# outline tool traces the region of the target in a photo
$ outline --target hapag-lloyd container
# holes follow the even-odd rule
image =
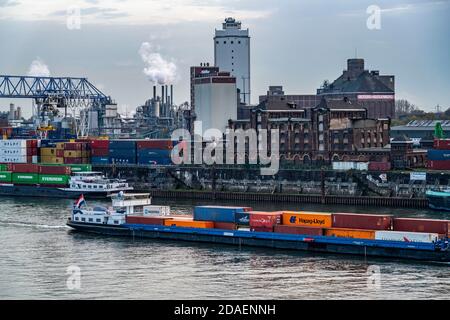
[[[306,235],[315,235],[319,236],[323,235],[323,230],[322,228],[314,227],[294,226],[286,225],[278,225],[274,227],[274,232],[277,233],[289,234]]]
[[[393,230],[396,231],[419,232],[431,233],[435,233],[445,235],[450,235],[450,220],[421,219],[405,218],[393,218]]]
[[[294,225],[315,227],[328,228],[332,227],[332,216],[330,213],[308,212],[299,212],[285,211],[282,215],[282,225]]]
[[[250,217],[250,227],[253,227],[272,228],[276,225],[281,223],[281,218],[282,212],[258,212],[254,211],[249,213]]]
[[[196,206],[194,209],[194,220],[199,221],[227,222],[241,224],[245,224],[246,216],[251,209],[247,207],[238,207],[216,206]],[[247,213],[245,214],[236,216],[236,213]]]
[[[190,228],[206,228],[213,229],[214,227],[214,222],[210,221],[195,221],[191,219],[190,220],[185,218],[179,218],[173,217],[173,219],[169,219],[164,221],[164,225],[167,226],[181,227]]]
[[[417,232],[395,231],[375,231],[375,239],[378,240],[400,241],[407,242],[414,242],[431,243],[439,239],[439,235],[436,233],[421,233]]]
[[[363,214],[341,213],[332,213],[332,227],[335,228],[365,229],[376,230],[392,230],[392,215],[381,215]]]
[[[375,239],[375,230],[363,230],[359,229],[339,228],[328,228],[324,229],[324,236],[335,237],[351,238],[364,239]]]

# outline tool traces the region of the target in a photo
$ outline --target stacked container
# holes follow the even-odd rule
[[[143,141],[138,141],[136,145],[137,149],[137,163],[143,165],[153,164],[162,165],[169,165],[172,163],[171,158],[171,152],[174,146],[174,142],[170,140],[141,140]]]
[[[109,141],[107,140],[91,140],[90,142],[91,156],[91,163],[94,164],[108,164],[110,163],[109,158]]]
[[[252,209],[248,207],[239,207],[217,206],[196,206],[194,209],[194,221],[211,221],[215,224],[215,228],[228,230],[232,229],[236,229],[240,226],[249,226],[250,222],[250,212]]]
[[[37,150],[37,140],[33,139],[25,140],[27,139],[11,139],[9,140],[0,140],[0,162],[5,163],[38,163]]]
[[[450,139],[434,139],[434,149],[429,149],[427,155],[427,168],[435,170],[450,170]]]
[[[136,140],[109,140],[109,157],[110,163],[115,164],[136,164]]]
[[[90,156],[89,149],[89,143],[85,142],[66,142],[68,143],[64,143],[64,163],[67,164],[85,164],[89,163]]]
[[[264,232],[273,232],[275,226],[281,224],[281,220],[282,212],[250,212],[250,227],[251,231]]]

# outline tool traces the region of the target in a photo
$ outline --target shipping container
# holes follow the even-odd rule
[[[441,234],[450,235],[450,220],[421,219],[405,218],[393,218],[393,230],[396,231],[421,232],[430,233],[436,233]]]
[[[5,171],[1,171],[0,174],[0,183],[11,183],[12,181],[12,172]]]
[[[136,154],[136,149],[114,149],[110,148],[109,151],[109,155],[112,156],[120,157],[124,156],[128,156],[132,155],[132,156],[136,157],[137,153]]]
[[[132,151],[130,150],[136,149],[136,141],[134,140],[109,140],[109,149],[126,149]]]
[[[67,166],[57,166],[41,165],[43,166],[39,166],[39,172],[40,174],[57,175],[70,175],[71,173],[71,168]]]
[[[44,157],[56,156],[56,153],[57,149],[55,148],[42,148],[41,146],[40,150],[40,154],[43,158]]]
[[[64,144],[64,150],[78,151],[82,151],[83,149],[83,143],[79,142],[68,142]]]
[[[363,171],[367,171],[368,169],[369,163],[367,162],[356,162],[355,165],[355,170]]]
[[[450,150],[445,150],[429,149],[427,152],[427,159],[430,160],[436,160],[440,161],[445,160],[450,160]]]
[[[171,220],[174,218],[167,217],[151,216],[153,217],[147,216],[127,216],[126,219],[126,223],[129,224],[134,224],[155,225],[164,225],[166,220]]]
[[[13,173],[12,176],[12,182],[18,184],[38,184],[39,180],[39,175],[36,173]]]
[[[67,185],[69,182],[70,175],[45,175],[41,174],[40,176],[39,174],[39,183],[42,184],[61,185]]]
[[[69,165],[71,169],[72,173],[79,172],[91,172],[92,170],[92,165],[90,164],[72,164],[70,165]]]
[[[368,170],[371,171],[389,171],[391,168],[391,163],[389,162],[369,162]]]
[[[41,163],[46,164],[64,164],[64,159],[63,157],[47,156],[41,156]]]
[[[364,239],[375,239],[375,230],[350,229],[348,228],[328,228],[324,229],[324,236],[335,237],[351,238]]]
[[[355,169],[355,162],[338,162],[334,161],[332,164],[333,171],[334,170],[340,170],[344,171],[345,170],[351,170]]]
[[[172,218],[174,219],[169,219],[164,221],[164,225],[167,226],[171,226],[189,228],[209,228],[213,229],[214,227],[214,222],[210,221],[196,221],[187,219],[177,218]]]
[[[171,150],[150,149],[149,149],[141,149],[137,151],[137,154],[138,158],[152,157],[161,158],[170,158],[171,156]]]
[[[215,229],[230,230],[237,230],[237,224],[233,223],[221,222],[214,222],[214,227]]]
[[[277,233],[289,234],[306,235],[315,235],[319,236],[323,235],[323,230],[322,228],[314,227],[296,226],[286,225],[278,225],[274,227],[274,232]]]
[[[363,214],[341,213],[332,213],[332,227],[335,228],[365,229],[378,230],[392,230],[392,221],[393,217],[390,215],[381,215]]]
[[[227,222],[240,224],[244,225],[246,220],[249,219],[248,212],[251,211],[251,208],[245,207],[237,207],[215,206],[196,206],[194,209],[194,214],[193,216],[194,220],[199,221]],[[236,215],[236,213],[247,213],[243,215]]]
[[[97,148],[99,149],[91,149],[91,156],[94,157],[102,157],[106,156],[106,158],[109,154],[109,149],[103,149]]]
[[[331,228],[332,224],[332,216],[330,213],[310,212],[299,212],[285,211],[282,215],[282,225],[290,225],[305,226],[327,228]]]
[[[15,147],[11,148],[0,148],[0,156],[23,156],[32,155],[31,150],[29,153],[29,149],[25,148],[22,148]]]
[[[113,164],[136,164],[136,157],[132,156],[124,156],[120,157],[116,156],[110,156],[110,163]]]
[[[64,150],[64,158],[81,158],[82,156],[82,151],[66,150]]]
[[[57,149],[56,152],[56,157],[64,157],[64,152],[66,151],[59,149]]]
[[[254,226],[252,227],[250,227],[250,231],[255,232],[274,232],[274,228],[273,226],[271,227],[266,227],[258,226],[260,227]]]
[[[66,164],[83,164],[83,158],[79,157],[75,158],[76,157],[64,157],[63,163]]]
[[[23,139],[10,139],[8,140],[0,140],[0,148],[8,148],[13,147],[26,148],[27,146],[27,140]]]
[[[26,156],[0,156],[0,162],[3,163],[13,163],[24,164],[28,162],[28,157]]]
[[[8,169],[8,165],[6,164],[0,164],[0,171],[7,171]]]
[[[444,150],[450,150],[450,139],[434,139],[433,149]]]
[[[65,142],[57,142],[55,145],[56,149],[59,150],[64,150]]]
[[[378,240],[400,241],[407,242],[414,242],[431,243],[439,239],[439,235],[436,233],[420,233],[416,232],[396,231],[375,231],[375,239]]]
[[[146,158],[137,158],[137,159],[136,163],[140,165],[170,165],[172,164],[172,160],[169,158],[155,158],[150,157]]]
[[[258,212],[254,211],[249,213],[250,217],[250,227],[261,227],[272,228],[276,225],[281,223],[281,218],[282,212]]]
[[[142,141],[137,141],[136,145],[137,149],[157,149],[168,150],[172,149],[174,145],[172,141],[170,140],[140,140]]]
[[[10,171],[16,173],[38,173],[39,171],[39,165],[33,164],[14,164],[10,163],[12,164],[8,164],[8,171]]]
[[[94,164],[109,164],[110,162],[110,161],[109,157],[91,157],[91,163]]]
[[[96,149],[109,149],[109,140],[91,140],[91,150]]]
[[[427,168],[431,169],[432,170],[450,170],[450,160],[443,160],[439,161],[435,160],[428,160],[427,163]]]

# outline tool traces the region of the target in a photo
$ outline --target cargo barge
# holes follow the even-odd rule
[[[334,217],[330,214],[308,213],[300,215],[294,212],[278,213],[266,213],[250,212],[251,208],[217,207],[197,207],[193,217],[169,215],[171,208],[151,205],[147,194],[120,194],[112,196],[113,209],[98,207],[91,209],[83,209],[79,206],[75,206],[67,222],[68,226],[78,231],[111,236],[131,237],[135,239],[153,239],[196,242],[281,249],[287,249],[325,253],[340,254],[440,262],[450,262],[450,252],[448,240],[448,228],[450,222],[439,223],[446,233],[444,236],[433,233],[390,231],[383,230],[391,221],[387,215],[377,218],[367,215],[359,219],[363,226],[376,225],[379,230],[360,230],[340,228],[332,228]],[[279,218],[284,215],[289,220],[283,226]],[[406,226],[411,221],[399,222],[399,226]],[[350,218],[342,218],[336,223],[344,223]],[[208,217],[217,221],[200,221]],[[303,223],[309,225],[320,225],[320,227],[302,226]],[[413,225],[423,227],[422,222],[417,222]],[[245,227],[238,224],[246,222],[250,225]]]

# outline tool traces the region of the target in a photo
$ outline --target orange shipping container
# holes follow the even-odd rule
[[[305,226],[313,227],[330,228],[332,225],[332,215],[328,213],[312,212],[300,212],[284,211],[282,217],[282,225]]]
[[[368,239],[375,239],[375,230],[365,230],[355,229],[335,228],[324,229],[324,236],[335,237],[349,238]]]
[[[195,221],[192,219],[190,220],[185,218],[183,219],[176,218],[164,221],[164,225],[167,226],[172,226],[190,228],[209,228],[213,229],[214,227],[214,222],[208,221]]]

